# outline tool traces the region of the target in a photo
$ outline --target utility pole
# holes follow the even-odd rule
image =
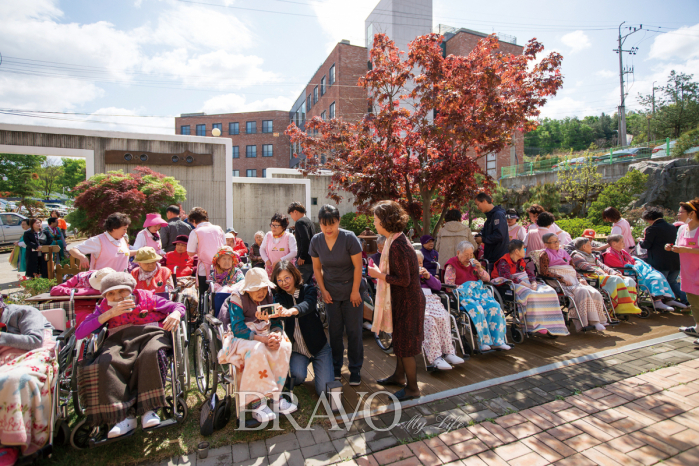
[[[620,81],[620,93],[621,97],[620,101],[620,105],[618,109],[619,121],[619,144],[623,147],[627,145],[626,134],[625,98],[624,85],[624,75],[633,73],[633,67],[624,69],[622,56],[624,51],[625,52],[635,55],[638,49],[637,47],[633,47],[629,50],[623,50],[623,44],[628,36],[642,29],[642,24],[638,27],[627,27],[631,31],[622,37],[621,32],[621,27],[626,22],[622,22],[619,27],[618,44],[618,49],[613,50],[619,54],[619,65],[620,71],[619,75]]]
[[[651,117],[654,121],[655,111],[655,83],[658,81],[654,81],[653,83],[652,96],[652,117]],[[654,138],[650,139],[648,140],[654,140]]]

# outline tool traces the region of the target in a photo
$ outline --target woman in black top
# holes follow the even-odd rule
[[[39,277],[48,278],[48,273],[47,264],[42,254],[37,250],[40,246],[48,244],[48,240],[44,232],[41,231],[42,224],[39,219],[26,219],[29,229],[24,232],[23,240],[26,245],[26,277],[31,278]]]
[[[312,362],[315,378],[315,388],[318,395],[326,391],[327,384],[334,380],[332,352],[325,333],[324,328],[316,309],[317,301],[317,289],[311,284],[304,285],[300,271],[294,264],[287,260],[283,260],[274,265],[271,280],[278,285],[275,302],[281,305],[280,313],[284,320],[285,331],[292,344],[292,352],[290,360],[290,388],[304,382],[306,378],[308,364]]]
[[[677,228],[664,220],[663,215],[663,210],[659,207],[647,207],[643,213],[642,218],[649,226],[647,227],[643,238],[638,238],[640,247],[647,250],[648,255],[646,262],[665,276],[669,283],[676,297],[683,303],[687,303],[686,297],[685,293],[680,290],[680,285],[677,280],[680,270],[680,261],[679,254],[674,252],[665,250],[665,244],[675,244],[677,236]]]

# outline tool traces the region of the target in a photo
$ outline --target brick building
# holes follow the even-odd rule
[[[265,177],[267,168],[289,168],[288,160],[290,149],[289,138],[284,135],[284,131],[288,125],[289,119],[289,111],[272,111],[249,112],[209,115],[201,113],[183,114],[175,119],[176,134],[204,136],[211,136],[213,128],[218,128],[221,132],[221,137],[229,137],[232,141],[232,162],[233,176],[240,177]]]
[[[296,101],[289,114],[289,120],[305,131],[305,121],[317,116],[324,119],[341,118],[345,121],[353,123],[358,121],[366,114],[368,106],[366,91],[357,85],[359,78],[365,75],[367,70],[367,49],[361,46],[351,45],[348,41],[344,40],[339,42],[318,69]],[[302,163],[304,158],[298,147],[293,147],[288,166],[292,168]],[[293,158],[293,153],[300,154],[298,158]]]

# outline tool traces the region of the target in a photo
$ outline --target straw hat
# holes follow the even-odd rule
[[[169,224],[157,213],[151,213],[146,215],[146,219],[143,226],[145,228],[158,225],[162,226],[166,226]]]
[[[100,290],[101,283],[104,277],[109,274],[115,272],[112,268],[107,267],[94,272],[93,272],[88,280],[91,287],[96,290]]]
[[[134,259],[134,262],[139,263],[149,263],[158,262],[162,260],[162,256],[158,255],[153,247],[146,246],[139,249]]]
[[[276,285],[269,280],[267,273],[264,268],[251,268],[245,275],[244,280],[238,283],[240,292],[248,292],[257,291],[265,287],[276,288]]]
[[[134,290],[137,284],[136,280],[132,276],[131,274],[124,272],[112,272],[103,278],[100,285],[100,291],[103,297],[110,291],[121,289],[126,289],[132,291]]]

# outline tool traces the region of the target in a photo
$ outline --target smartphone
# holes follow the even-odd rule
[[[261,312],[266,313],[268,317],[273,317],[277,316],[276,309],[277,308],[277,304],[271,304],[267,305],[262,305],[257,307],[257,310]]]

